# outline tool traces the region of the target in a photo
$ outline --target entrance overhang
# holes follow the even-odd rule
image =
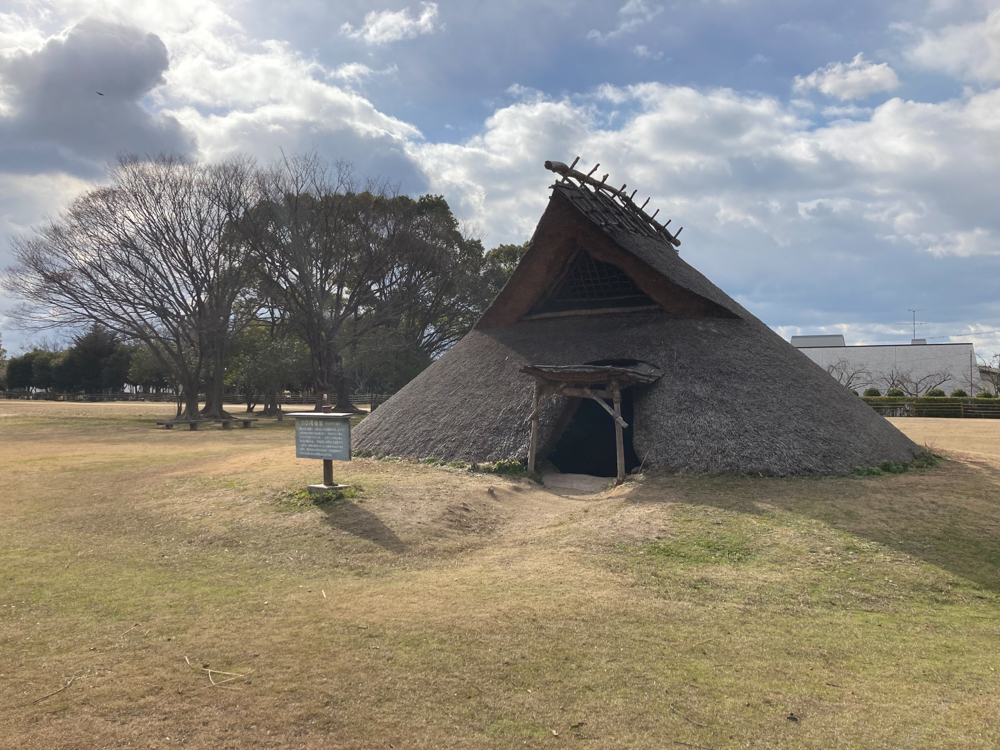
[[[539,423],[539,412],[546,401],[553,396],[563,396],[594,399],[614,420],[616,436],[617,482],[622,483],[625,477],[625,462],[623,432],[628,426],[621,414],[621,389],[637,385],[653,383],[663,375],[660,369],[647,363],[640,362],[630,366],[604,365],[547,365],[531,364],[521,368],[520,372],[534,378],[535,384],[531,413],[528,418],[531,424],[528,464],[529,473],[535,473],[537,456]],[[613,404],[613,408],[605,402],[609,398]]]

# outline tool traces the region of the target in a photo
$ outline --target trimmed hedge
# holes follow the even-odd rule
[[[916,416],[953,418],[1000,418],[1000,401],[996,398],[925,397],[906,397],[902,398],[884,396],[880,397],[863,397],[866,403],[884,416]]]

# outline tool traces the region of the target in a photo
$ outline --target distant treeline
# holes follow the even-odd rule
[[[83,331],[64,352],[35,350],[9,360],[6,387],[93,393],[118,391],[127,385],[144,390],[170,389],[182,395],[184,417],[197,417],[199,390],[208,396],[203,413],[221,417],[224,389],[237,389],[250,403],[263,396],[266,412],[276,409],[275,394],[284,389],[314,389],[346,408],[350,391],[393,392],[410,380],[469,330],[511,275],[527,246],[503,245],[486,252],[479,238],[461,228],[442,196],[403,196],[382,180],[359,181],[346,163],[328,164],[314,155],[289,157],[264,168],[245,156],[210,165],[167,156],[149,160],[125,156],[108,168],[108,183],[80,195],[63,215],[14,242],[15,264],[4,276],[3,287],[22,302],[15,315],[23,325],[37,329],[73,327]]]

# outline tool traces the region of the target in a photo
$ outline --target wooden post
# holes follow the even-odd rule
[[[533,474],[536,469],[536,458],[539,423],[539,407],[541,384],[537,379],[535,385],[532,406],[532,412],[528,464],[528,473]]]
[[[333,471],[333,465],[332,460],[323,459],[324,486],[334,486]],[[333,411],[327,392],[322,395],[322,400],[321,411],[324,413],[330,413]]]
[[[616,419],[615,423],[616,437],[617,469],[617,482],[620,483],[624,481],[625,477],[625,465],[623,435],[623,429],[620,423]],[[621,418],[621,391],[617,380],[612,380],[611,384],[613,397],[614,411]]]

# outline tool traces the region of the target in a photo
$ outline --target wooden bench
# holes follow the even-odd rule
[[[221,422],[223,429],[230,429],[233,423],[236,422],[241,423],[243,428],[248,428],[252,427],[252,423],[258,421],[256,418],[229,418],[231,419],[215,420]]]
[[[217,423],[221,424],[223,429],[231,429],[233,422],[241,423],[243,428],[250,428],[253,422],[259,421],[255,418],[238,418],[220,419],[180,420],[159,421],[155,424],[164,426],[168,430],[172,429],[176,425],[188,425],[191,431],[197,431],[200,425],[210,423]]]

